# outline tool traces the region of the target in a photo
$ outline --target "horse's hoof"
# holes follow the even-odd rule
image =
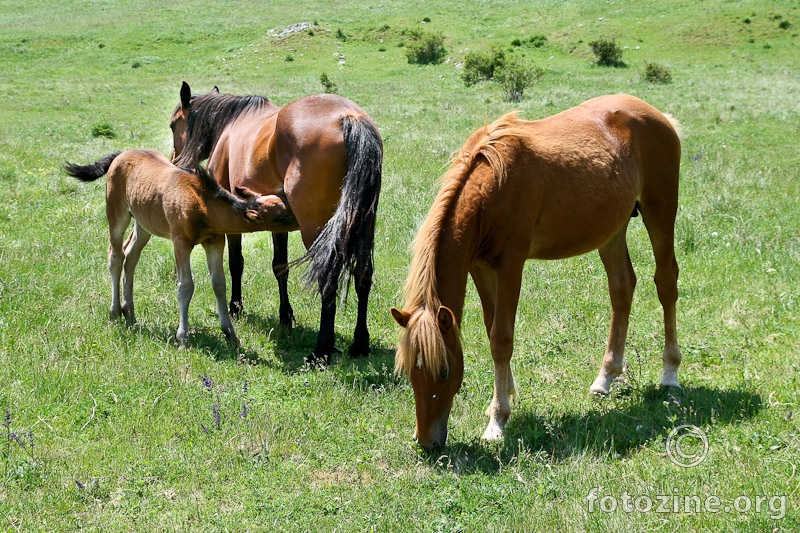
[[[229,308],[229,313],[232,318],[238,318],[244,314],[243,303],[241,302],[231,302]]]
[[[361,357],[367,357],[371,354],[371,350],[369,346],[363,347],[359,347],[354,344],[349,347],[348,352],[350,356],[354,358]]]

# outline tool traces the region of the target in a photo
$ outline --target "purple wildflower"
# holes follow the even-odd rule
[[[215,405],[212,406],[212,411],[214,416],[213,420],[215,428],[220,430],[221,426],[221,418],[219,406],[215,404]]]
[[[20,447],[25,448],[25,443],[16,432],[10,432],[9,434],[9,438],[15,441]]]
[[[5,408],[5,416],[3,424],[4,427],[9,428],[10,428],[11,422],[11,416],[10,412],[8,408]]]
[[[210,377],[204,375],[200,375],[201,379],[206,390],[211,391],[213,388],[213,383]]]
[[[80,481],[79,480],[75,480],[75,483],[78,488],[82,490],[86,489],[85,488],[85,485]]]

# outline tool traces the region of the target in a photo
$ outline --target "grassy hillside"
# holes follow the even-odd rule
[[[790,1],[491,2],[374,3],[150,1],[106,0],[59,5],[3,0],[0,20],[0,359],[0,530],[563,531],[653,530],[792,531],[799,529],[800,390],[800,178],[800,105],[800,6]],[[526,119],[544,118],[599,94],[629,92],[680,119],[683,129],[681,204],[677,225],[682,391],[659,391],[662,316],[654,288],[652,255],[639,218],[630,225],[629,241],[638,283],[628,344],[629,371],[607,399],[587,394],[602,357],[610,312],[605,275],[597,254],[527,266],[518,316],[513,364],[520,394],[502,444],[480,442],[492,389],[492,366],[477,296],[470,284],[463,323],[467,375],[451,414],[448,447],[429,457],[413,444],[414,402],[409,382],[393,374],[396,327],[387,310],[402,299],[411,241],[429,208],[448,159],[474,129],[515,108]],[[246,315],[235,324],[244,346],[233,350],[221,337],[202,251],[193,258],[196,292],[190,310],[191,348],[180,351],[173,339],[178,320],[172,246],[155,238],[144,251],[135,282],[138,325],[130,329],[107,318],[110,299],[103,183],[79,184],[60,169],[65,161],[89,163],[116,149],[172,147],[168,121],[184,79],[199,93],[217,86],[225,93],[266,95],[279,105],[322,90],[322,73],[375,118],[385,141],[384,180],[377,231],[376,276],[369,313],[374,355],[357,361],[339,355],[324,373],[303,366],[316,338],[320,303],[294,271],[289,286],[298,326],[281,331],[268,234],[244,237]],[[516,104],[508,103],[494,82],[466,87],[461,78],[466,54],[494,46],[520,53],[546,73]],[[674,427],[692,423],[708,436],[708,458],[693,468],[679,468],[667,457],[666,441]],[[442,32],[448,58],[440,65],[410,65],[405,57],[412,31]],[[599,67],[588,43],[605,37],[623,47],[622,68]],[[338,311],[337,342],[346,349],[356,320],[352,298]],[[663,65],[673,76],[669,85],[641,81],[647,62]],[[292,259],[304,252],[298,234],[289,238]],[[713,504],[698,510],[683,504],[692,495]],[[280,31],[303,21],[312,27],[278,38]],[[511,44],[544,35],[543,46]],[[660,496],[669,498],[666,512],[657,510]]]

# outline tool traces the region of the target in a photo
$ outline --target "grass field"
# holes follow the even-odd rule
[[[800,529],[800,204],[800,6],[794,1],[500,1],[485,3],[438,0],[410,6],[401,2],[357,3],[106,0],[52,3],[0,0],[0,377],[0,531],[244,531],[795,531]],[[640,219],[632,222],[628,239],[638,282],[628,344],[629,371],[607,399],[588,394],[604,350],[610,313],[605,276],[597,253],[564,261],[528,263],[519,310],[513,364],[519,392],[503,443],[480,442],[492,389],[492,365],[476,293],[469,285],[463,325],[467,374],[451,414],[448,447],[430,456],[413,444],[414,406],[410,384],[393,373],[396,328],[388,308],[400,304],[412,240],[437,191],[437,179],[472,130],[515,108],[528,120],[548,116],[599,94],[628,92],[677,117],[683,125],[682,183],[676,246],[681,271],[678,327],[684,357],[681,392],[658,390],[663,329],[652,277],[654,262]],[[178,320],[172,246],[155,238],[143,253],[135,284],[138,325],[130,329],[107,318],[110,299],[103,183],[79,184],[60,169],[65,161],[89,163],[116,149],[172,147],[168,121],[184,79],[196,90],[266,95],[279,105],[322,90],[322,73],[375,118],[385,141],[384,178],[376,240],[376,275],[369,316],[374,354],[361,361],[338,355],[324,373],[303,367],[317,333],[319,300],[302,289],[301,272],[292,272],[289,288],[298,324],[291,332],[278,329],[277,287],[271,272],[271,240],[266,233],[244,237],[246,315],[235,324],[243,345],[238,351],[223,341],[202,251],[193,256],[196,290],[190,311],[190,349],[179,350],[173,338]],[[465,87],[458,68],[469,51],[503,47],[535,35],[546,36],[544,46],[516,48],[546,73],[518,104],[507,103],[495,83]],[[667,455],[667,436],[685,423],[699,427],[707,438],[709,456],[694,468],[679,468]],[[440,65],[410,65],[404,55],[410,30],[443,32],[448,59]],[[621,68],[596,67],[588,42],[611,37],[624,49]],[[347,348],[355,321],[354,297],[338,311],[337,345]],[[648,84],[639,76],[648,61],[670,70],[672,84]],[[302,21],[313,27],[279,39],[270,32]],[[297,234],[290,237],[290,258],[304,252]]]

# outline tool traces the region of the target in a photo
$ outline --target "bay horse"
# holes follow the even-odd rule
[[[680,144],[677,121],[630,94],[598,97],[543,120],[525,122],[513,112],[473,132],[442,178],[442,187],[414,241],[412,262],[405,288],[405,310],[390,309],[395,321],[403,328],[394,366],[411,380],[416,406],[416,439],[424,449],[445,445],[447,424],[454,397],[463,382],[464,363],[460,329],[468,273],[472,278],[480,299],[494,365],[494,395],[486,413],[490,420],[482,438],[500,440],[510,414],[510,398],[517,395],[510,362],[513,350],[514,324],[526,259],[561,259],[597,250],[607,273],[612,309],[610,335],[598,376],[589,389],[593,394],[608,394],[612,380],[623,372],[623,354],[636,278],[628,252],[626,232],[630,218],[640,211],[655,254],[655,284],[664,315],[665,339],[661,385],[679,387],[677,372],[681,360],[676,331],[676,312],[678,268],[674,252],[674,225],[678,203]]]
[[[188,343],[188,307],[194,292],[190,260],[191,250],[199,243],[204,247],[222,331],[235,344],[240,344],[227,309],[223,256],[225,234],[270,230],[292,227],[296,222],[284,199],[276,195],[261,195],[243,187],[235,189],[240,198],[221,188],[207,170],[199,166],[193,174],[175,166],[161,153],[150,150],[128,150],[107,155],[95,163],[83,166],[67,163],[64,168],[68,174],[84,182],[94,181],[107,174],[106,191],[106,208],[110,240],[108,266],[112,280],[111,317],[116,318],[124,315],[129,326],[134,324],[133,277],[142,250],[153,234],[173,242],[178,282],[177,296],[180,310],[180,322],[176,337],[182,347]],[[123,244],[123,237],[133,217],[133,230]],[[120,301],[120,280],[124,284]]]
[[[188,84],[183,82],[180,92],[180,102],[173,111],[170,123],[173,134],[173,162],[186,169],[205,159],[222,187],[230,191],[242,185],[263,194],[281,194],[294,214],[297,225],[272,232],[274,251],[272,266],[279,288],[279,318],[281,326],[292,327],[294,317],[287,290],[288,268],[288,231],[299,230],[308,253],[299,262],[311,263],[306,280],[309,286],[317,284],[321,297],[320,327],[314,350],[306,360],[311,363],[327,364],[334,348],[334,327],[337,291],[353,277],[358,301],[357,322],[349,352],[351,356],[366,356],[371,352],[366,316],[368,299],[372,284],[375,219],[381,184],[383,147],[381,137],[372,118],[355,103],[338,95],[326,94],[303,97],[279,108],[263,96],[238,96],[220,93],[216,87],[208,94],[192,95]],[[241,235],[231,233],[228,237],[230,271],[232,282],[230,313],[236,315],[242,308],[241,281],[243,269]]]

